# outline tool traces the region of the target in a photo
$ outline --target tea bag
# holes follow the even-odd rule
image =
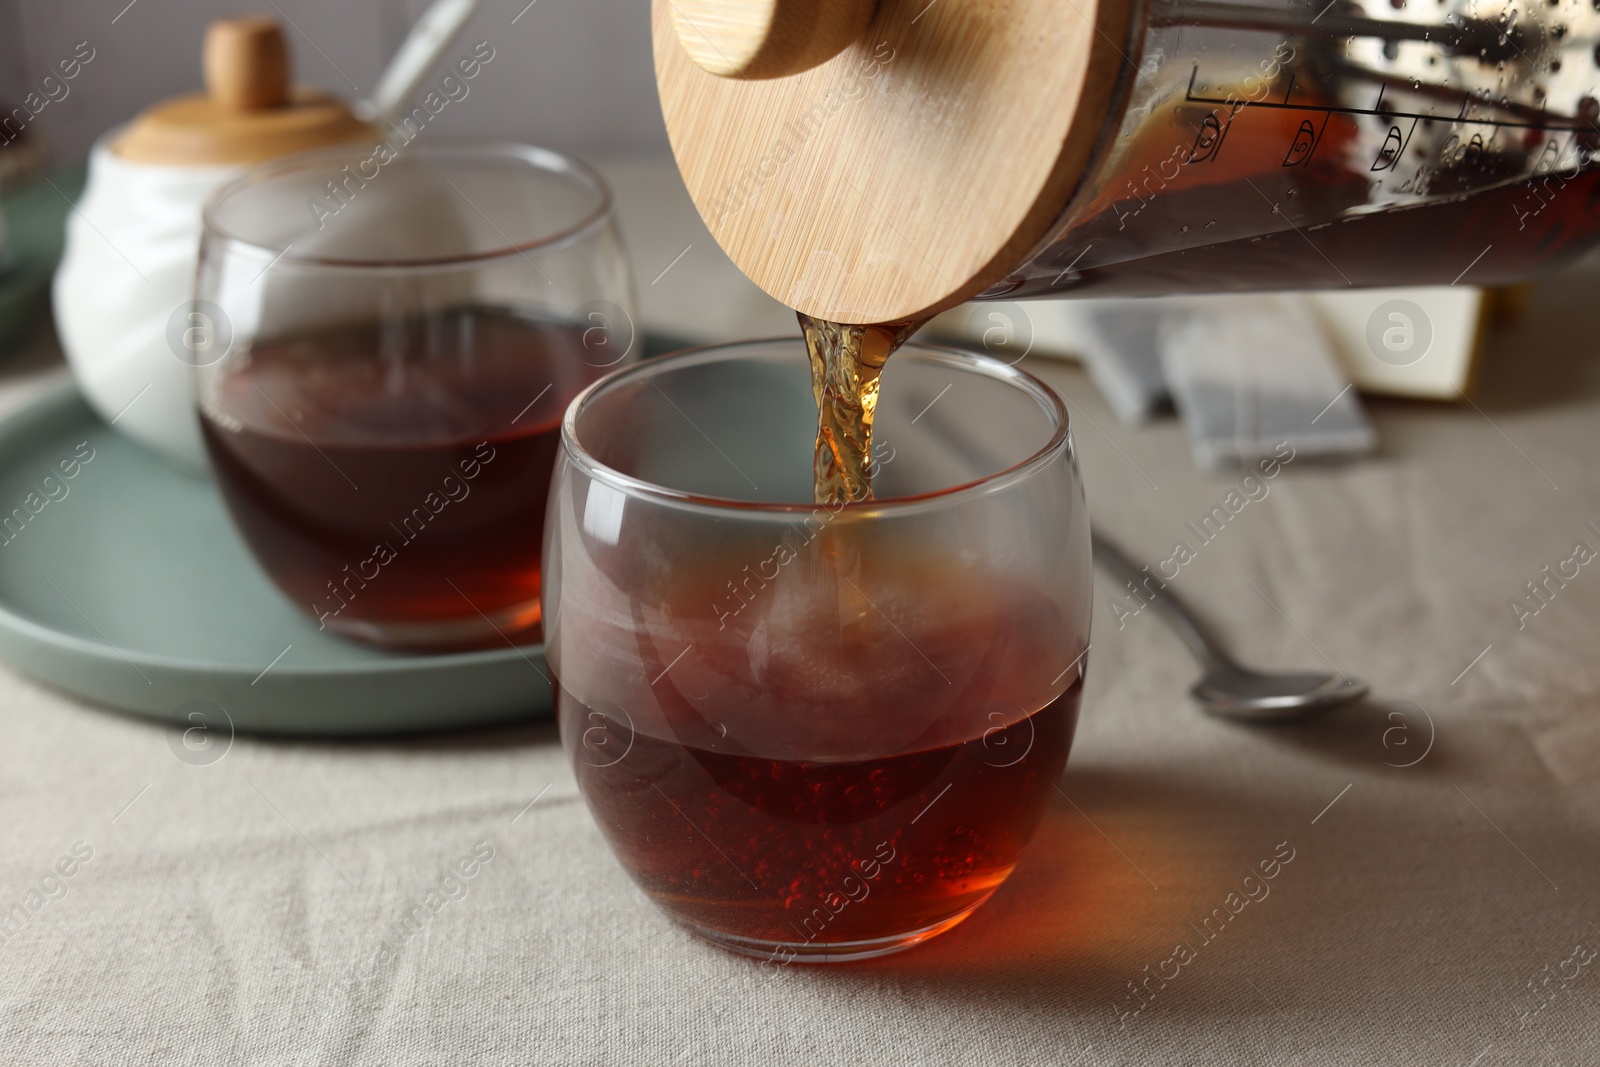
[[[1191,305],[1192,311],[1168,315],[1161,323],[1158,344],[1162,368],[1189,437],[1193,459],[1201,469],[1217,473],[1254,462],[1286,443],[1303,456],[1357,454],[1375,448],[1376,436],[1349,381],[1341,374],[1323,327],[1303,297],[1277,296],[1232,296]]]
[[[1159,413],[1171,400],[1160,357],[1159,342],[1162,319],[1178,305],[1174,301],[1151,299],[1083,301],[1075,316],[1075,345],[1088,369],[1089,375],[1120,422],[1133,426],[1144,425]]]

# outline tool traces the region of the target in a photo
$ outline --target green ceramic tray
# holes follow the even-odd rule
[[[473,726],[549,714],[550,696],[542,645],[467,653],[424,656],[384,652],[332,638],[294,611],[263,575],[234,530],[212,483],[182,473],[112,430],[94,415],[71,384],[64,382],[0,425],[0,518],[11,516],[0,542],[0,656],[18,669],[85,700],[188,726],[194,700],[219,706],[236,730],[269,733],[353,735]],[[94,455],[69,479],[44,482],[85,445]]]
[[[51,175],[48,181],[39,177],[0,197],[0,212],[5,213],[10,264],[0,271],[0,353],[24,336],[46,304],[50,279],[63,248],[65,219],[84,185],[85,171],[82,164]]]

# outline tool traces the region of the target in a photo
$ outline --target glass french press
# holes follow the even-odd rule
[[[1600,14],[1590,0],[1259,0],[1253,3],[1206,0],[793,0],[746,6],[724,0],[656,0],[655,51],[663,109],[683,178],[713,233],[743,271],[779,300],[817,317],[858,323],[913,319],[969,299],[1448,283],[1504,284],[1573,258],[1600,237],[1594,158],[1600,146]]]

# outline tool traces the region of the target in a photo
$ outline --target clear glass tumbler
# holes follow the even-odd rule
[[[623,867],[665,912],[721,946],[774,961],[855,959],[899,950],[956,925],[1007,878],[1048,803],[1073,738],[1088,640],[1091,590],[1089,523],[1062,400],[1033,377],[986,357],[912,343],[891,358],[883,377],[874,460],[876,500],[835,506],[810,504],[815,410],[806,355],[799,340],[773,340],[691,351],[626,369],[587,389],[567,411],[546,534],[544,605],[561,732],[584,797]]]
[[[340,148],[274,161],[220,190],[206,208],[196,298],[177,350],[195,353],[200,424],[217,479],[238,528],[270,578],[321,627],[345,636],[405,648],[457,648],[535,638],[540,620],[540,543],[563,410],[579,391],[634,353],[631,282],[605,186],[591,169],[556,152],[506,143],[442,143],[430,146]]]

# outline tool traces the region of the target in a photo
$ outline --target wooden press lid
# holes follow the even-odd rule
[[[691,196],[716,239],[743,272],[779,301],[814,316],[847,323],[895,322],[953,307],[1009,274],[1060,215],[1095,150],[1121,82],[1132,0],[752,0],[653,0],[654,50],[662,109],[676,159]]]
[[[375,136],[375,130],[355,117],[339,99],[317,91],[291,87],[288,51],[279,24],[269,16],[219,20],[209,25],[204,44],[204,70],[208,93],[175,98],[143,113],[112,146],[117,156],[134,162],[181,166],[252,164],[293,152]]]

